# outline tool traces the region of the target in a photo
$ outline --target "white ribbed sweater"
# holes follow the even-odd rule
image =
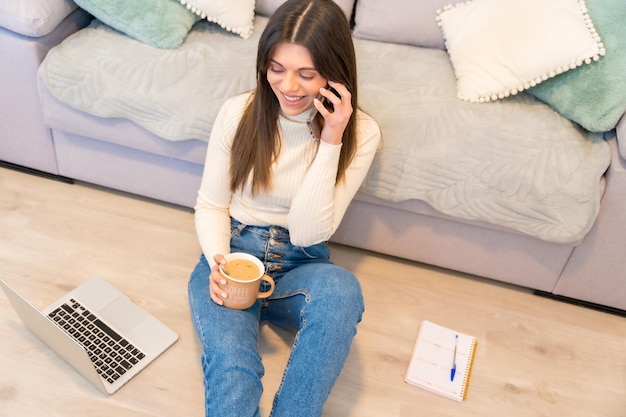
[[[380,129],[374,120],[363,112],[357,110],[358,149],[346,173],[346,180],[335,186],[336,177],[341,145],[331,145],[313,138],[306,123],[307,113],[292,117],[280,116],[281,145],[279,157],[272,167],[272,191],[253,196],[248,185],[243,192],[231,193],[229,169],[232,139],[250,96],[250,92],[229,99],[218,113],[209,142],[203,176],[195,209],[196,230],[202,250],[210,263],[216,253],[226,254],[230,252],[230,216],[247,225],[265,226],[276,225],[289,229],[292,244],[306,247],[329,239],[337,228],[350,202],[362,183],[374,157],[380,138]]]

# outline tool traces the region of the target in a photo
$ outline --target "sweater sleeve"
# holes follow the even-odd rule
[[[216,118],[209,141],[203,174],[195,208],[195,226],[200,245],[209,263],[213,264],[213,256],[219,253],[224,254],[230,253],[230,212],[229,208],[231,200],[229,164],[233,137],[246,105],[248,95],[241,95],[228,100],[221,108]]]
[[[344,181],[335,184],[341,145],[331,145],[321,141],[317,154],[310,167],[292,203],[288,218],[289,229],[292,244],[306,247],[329,239],[338,227],[346,211],[349,204],[360,187],[371,165],[381,137],[380,129],[375,121],[365,113],[358,111],[357,118],[357,151],[346,172]]]

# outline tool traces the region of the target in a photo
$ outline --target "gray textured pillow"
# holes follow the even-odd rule
[[[353,33],[357,38],[435,48],[444,49],[444,41],[442,32],[436,21],[437,10],[455,1],[453,0],[391,0],[387,1],[373,0],[358,0],[355,17],[355,25]]]
[[[256,13],[266,16],[271,16],[279,6],[283,4],[287,0],[257,0],[255,9]],[[355,0],[335,0],[335,1],[345,13],[348,20],[350,20],[354,6]]]

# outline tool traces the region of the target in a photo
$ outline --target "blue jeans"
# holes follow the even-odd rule
[[[321,416],[324,404],[344,365],[364,309],[360,284],[353,274],[329,261],[329,247],[324,243],[304,248],[290,244],[288,231],[280,226],[264,227],[248,226],[232,220],[231,252],[245,252],[255,255],[265,263],[267,273],[276,281],[275,292],[266,300],[259,300],[248,310],[234,310],[215,304],[210,297],[208,285],[210,266],[203,254],[191,275],[189,283],[189,299],[193,322],[202,345],[202,364],[204,375],[206,416],[215,417],[259,417],[259,403],[263,389],[261,381],[264,369],[257,347],[259,323],[263,320],[297,331],[279,389],[274,398],[271,417],[296,417]]]

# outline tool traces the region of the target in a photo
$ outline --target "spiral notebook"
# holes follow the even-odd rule
[[[425,319],[421,324],[407,373],[405,378],[406,382],[448,398],[461,402],[466,398],[467,390],[475,352],[476,338],[436,324]]]

